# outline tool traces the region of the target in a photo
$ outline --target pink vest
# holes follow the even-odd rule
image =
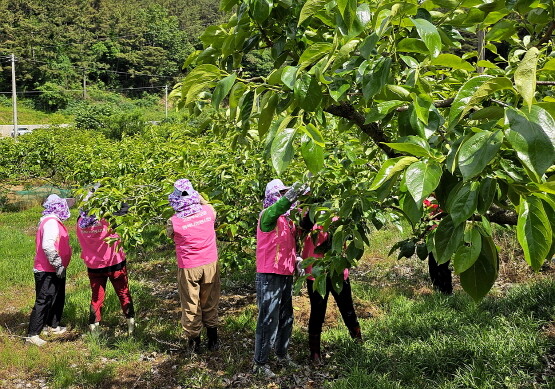
[[[318,225],[314,225],[312,231],[319,230],[319,232],[316,238],[316,243],[315,245],[311,234],[310,234],[305,238],[302,252],[301,256],[304,260],[311,257],[316,258],[323,258],[324,254],[322,253],[315,253],[315,249],[320,245],[325,242],[329,235],[329,232],[324,232],[322,227]],[[349,271],[346,267],[344,270],[344,279],[346,280],[349,275]],[[312,266],[308,266],[305,270],[307,274],[312,272]],[[314,280],[314,277],[310,276],[309,275],[308,279]]]
[[[296,230],[294,225],[287,217],[282,215],[278,218],[276,226],[271,232],[263,232],[260,228],[260,217],[258,222],[257,231],[256,261],[257,273],[271,273],[285,275],[292,275],[295,269],[296,253],[296,247],[295,236]]]
[[[184,218],[180,218],[175,215],[171,217],[174,233],[174,240],[176,247],[176,251],[177,263],[179,268],[193,268],[208,264],[217,261],[218,257],[216,242],[216,236],[214,228],[215,218],[215,214],[211,206],[207,205],[202,205],[202,210]]]
[[[68,266],[71,259],[72,251],[69,242],[69,238],[67,230],[60,220],[53,216],[46,217],[40,222],[36,236],[36,249],[34,261],[34,268],[39,271],[50,272],[55,272],[56,270],[49,262],[42,248],[42,244],[44,229],[44,224],[49,220],[54,219],[58,224],[59,235],[55,243],[55,247],[62,260],[62,263],[64,267]]]
[[[122,248],[119,240],[109,245],[104,239],[107,238],[115,238],[119,239],[119,235],[113,232],[106,220],[102,219],[91,226],[84,228],[79,227],[78,222],[76,229],[79,242],[82,250],[80,255],[88,269],[98,269],[113,266],[118,264],[125,260],[125,254]]]

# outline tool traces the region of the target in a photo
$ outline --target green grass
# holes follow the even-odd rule
[[[29,313],[34,301],[32,269],[34,249],[34,233],[41,209],[35,208],[24,211],[0,214],[0,355],[0,387],[13,387],[16,379],[32,383],[42,378],[53,388],[164,387],[217,388],[232,384],[239,387],[256,388],[277,385],[284,387],[304,386],[335,388],[442,388],[555,388],[555,373],[545,360],[553,360],[555,341],[547,333],[555,314],[555,281],[543,276],[502,293],[498,291],[477,304],[459,290],[451,297],[417,291],[428,284],[425,263],[415,259],[398,261],[385,258],[388,245],[402,237],[395,229],[388,229],[372,234],[372,249],[352,273],[352,285],[365,341],[362,345],[352,343],[339,317],[325,326],[321,341],[327,361],[325,367],[305,369],[298,373],[300,385],[288,371],[281,371],[275,385],[250,375],[255,324],[257,312],[254,300],[254,268],[228,272],[222,275],[223,294],[221,335],[223,347],[220,351],[192,357],[182,351],[184,342],[179,324],[178,298],[175,292],[175,265],[172,250],[157,250],[138,255],[129,252],[130,285],[136,306],[138,327],[134,337],[124,337],[125,325],[115,293],[109,286],[100,335],[87,334],[87,323],[90,288],[75,236],[75,215],[67,223],[75,255],[68,271],[67,299],[64,320],[70,327],[70,335],[59,340],[53,339],[43,348],[22,346],[20,335],[24,337]],[[306,364],[307,346],[306,323],[297,317],[291,344],[291,354],[298,363]],[[294,314],[301,317],[307,307],[297,296],[294,305],[300,307]],[[365,314],[363,306],[376,313],[374,317]]]
[[[60,113],[47,113],[24,106],[20,104],[17,109],[18,113],[18,122],[20,125],[31,124],[58,124],[71,123],[74,119],[70,116],[64,115]],[[13,113],[12,108],[0,105],[0,125],[6,125],[13,124]]]

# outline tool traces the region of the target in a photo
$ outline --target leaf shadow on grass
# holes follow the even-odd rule
[[[25,336],[29,322],[30,311],[27,315],[20,311],[13,311],[11,312],[0,312],[0,326],[3,332],[5,330],[9,336]]]
[[[555,340],[543,334],[541,329],[555,316],[555,281],[544,281],[534,284],[515,287],[502,297],[490,296],[477,305],[468,296],[461,293],[448,297],[437,294],[424,295],[408,298],[401,293],[386,302],[388,314],[372,320],[362,320],[362,327],[367,339],[363,347],[359,347],[338,336],[331,338],[332,348],[335,352],[335,364],[346,367],[345,376],[333,384],[334,388],[360,387],[371,388],[489,388],[543,386],[553,377],[548,361],[555,348]]]

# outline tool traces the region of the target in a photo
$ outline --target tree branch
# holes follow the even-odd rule
[[[390,141],[377,123],[373,123],[365,124],[365,117],[360,112],[356,111],[352,105],[342,101],[341,104],[329,106],[323,110],[338,117],[344,118],[357,125],[361,131],[368,135],[380,149],[382,149],[387,156],[391,158],[397,155],[392,149],[382,143]]]
[[[448,99],[436,101],[433,103],[436,108],[441,108],[450,107],[452,103],[454,100],[454,98],[450,98]],[[399,112],[407,111],[409,107],[410,106],[407,105],[403,106],[396,108],[396,111]]]
[[[539,85],[555,85],[555,81],[536,81],[536,84]]]
[[[511,210],[507,210],[493,204],[488,212],[488,217],[489,221],[497,224],[516,225],[518,220],[518,216],[515,212]]]
[[[551,36],[553,32],[555,29],[555,21],[552,21],[545,34],[542,38],[538,43],[538,46],[540,46],[548,42],[551,38]]]

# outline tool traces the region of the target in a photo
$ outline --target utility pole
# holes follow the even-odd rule
[[[86,77],[86,68],[83,73],[83,99],[85,99],[87,98],[86,85],[87,78]]]
[[[168,116],[168,85],[165,85],[165,118],[169,117]]]
[[[477,44],[478,62],[479,62],[485,59],[485,30],[481,29],[476,32],[478,41]],[[480,74],[484,72],[484,67],[478,66],[476,71]]]
[[[15,55],[11,53],[11,60],[12,82],[12,98],[13,118],[14,130],[13,134],[14,138],[17,138],[18,133],[17,118],[17,102],[16,89],[15,66]]]

